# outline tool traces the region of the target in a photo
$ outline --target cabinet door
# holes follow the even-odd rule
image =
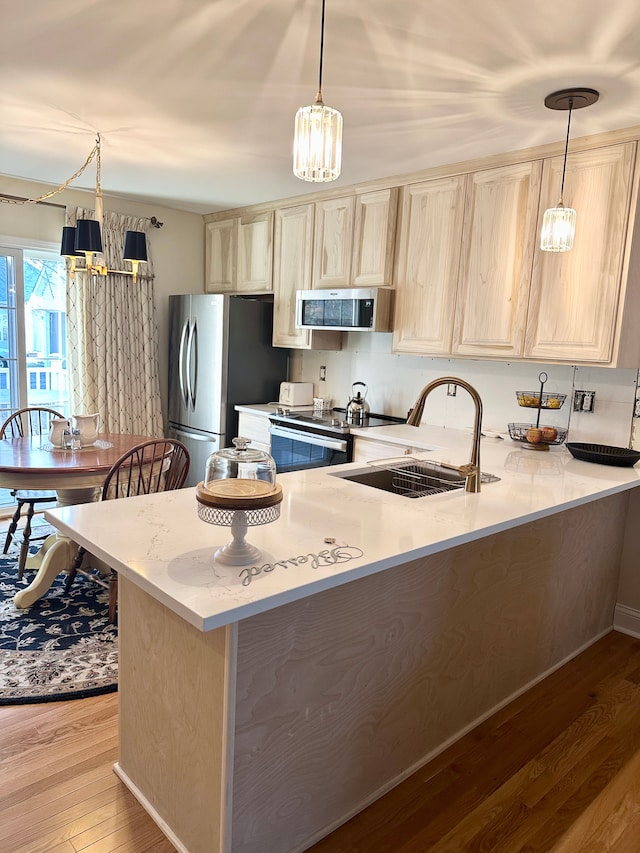
[[[375,440],[366,439],[356,436],[354,440],[353,457],[353,462],[366,462],[384,459],[392,459],[405,455],[409,455],[413,452],[413,448],[409,446]]]
[[[353,286],[369,287],[391,285],[392,280],[393,255],[395,240],[398,189],[396,187],[361,194],[356,197],[352,274]]]
[[[565,182],[564,205],[574,208],[577,214],[576,231],[573,250],[562,253],[543,252],[537,247],[534,262],[525,351],[529,358],[608,363],[612,357],[630,200],[635,143],[628,143],[569,155]],[[560,191],[563,157],[545,160],[539,216],[540,224],[545,209],[556,205]]]
[[[268,414],[262,415],[245,412],[240,412],[238,416],[238,435],[251,440],[251,448],[270,452],[270,444],[271,440],[270,429],[270,423]]]
[[[237,275],[238,226],[239,222],[238,218],[206,223],[205,261],[206,291],[215,293],[235,290]]]
[[[316,203],[315,217],[314,265],[313,288],[326,288],[347,287],[351,286],[351,267],[352,257],[355,196],[332,199]]]
[[[297,290],[310,289],[314,207],[312,203],[298,206],[276,210],[274,242],[274,317],[273,340],[274,346],[297,348],[310,348],[310,331],[295,328],[295,299]]]
[[[469,176],[465,209],[465,219],[452,353],[467,355],[514,357],[523,355],[526,318],[536,233],[536,225],[542,166],[540,160],[478,172]]]
[[[267,291],[272,290],[273,246],[273,210],[262,214],[242,216],[239,222],[238,249],[238,262],[237,291],[242,292]]]
[[[454,176],[407,186],[403,191],[396,283],[396,306],[392,349],[397,352],[435,354],[450,353],[456,286],[458,276],[466,176]]]

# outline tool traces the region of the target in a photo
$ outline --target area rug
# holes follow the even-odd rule
[[[15,593],[29,584],[34,576],[34,572],[26,569],[22,581],[17,581],[17,551],[0,558],[0,705],[47,702],[74,699],[117,690],[117,628],[108,621],[108,591],[78,575],[68,594],[64,592],[65,575],[59,575],[46,595],[27,609],[17,609],[12,601]]]

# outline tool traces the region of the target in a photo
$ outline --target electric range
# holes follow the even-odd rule
[[[406,419],[372,413],[360,423],[347,422],[345,409],[336,408],[326,411],[310,409],[306,410],[289,410],[280,408],[269,416],[271,424],[271,453],[276,463],[276,469],[280,472],[290,471],[341,464],[352,461],[353,453],[353,437],[350,432],[352,428],[371,428],[400,423],[405,423]]]

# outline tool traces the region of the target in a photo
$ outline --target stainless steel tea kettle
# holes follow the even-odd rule
[[[365,400],[368,390],[366,383],[362,382],[354,382],[352,385],[352,396],[349,401],[346,408],[346,419],[348,423],[357,424],[363,423],[369,416],[370,409],[369,405]],[[355,390],[357,385],[364,387],[364,394],[361,394],[360,390]]]

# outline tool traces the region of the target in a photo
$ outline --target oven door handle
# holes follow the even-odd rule
[[[298,441],[304,441],[305,443],[343,452],[346,452],[348,448],[348,442],[345,440],[337,439],[310,433],[300,430],[286,428],[278,425],[272,424],[270,428],[271,435]]]

